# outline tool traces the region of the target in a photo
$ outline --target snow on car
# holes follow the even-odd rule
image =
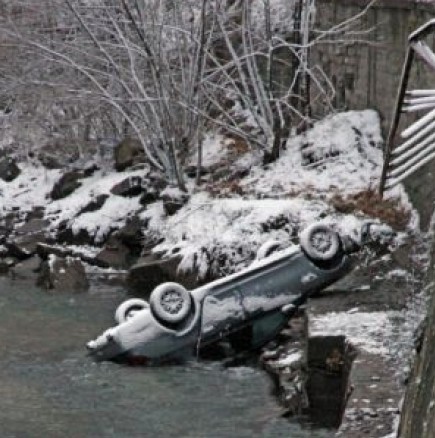
[[[171,282],[158,285],[151,294],[149,302],[136,298],[123,302],[115,312],[115,319],[118,324],[87,344],[88,352],[97,360],[115,360],[123,357],[138,358],[145,361],[156,362],[172,359],[180,359],[196,353],[203,348],[226,339],[230,342],[235,339],[237,334],[243,332],[243,342],[234,342],[234,347],[246,349],[257,348],[274,338],[284,326],[295,309],[311,295],[343,277],[352,267],[350,254],[360,247],[360,243],[338,233],[326,225],[319,223],[306,228],[300,235],[300,244],[281,250],[277,242],[267,243],[259,249],[256,260],[248,267],[234,274],[189,291],[179,284]]]

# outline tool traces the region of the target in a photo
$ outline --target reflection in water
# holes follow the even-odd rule
[[[50,295],[22,281],[0,278],[0,385],[2,396],[0,415],[0,434],[1,438],[102,437],[140,438],[145,437],[221,438],[234,437],[327,437],[333,434],[325,431],[301,430],[299,426],[279,417],[279,409],[270,393],[269,381],[262,371],[246,367],[225,369],[218,363],[191,363],[181,366],[148,368],[122,366],[110,363],[95,364],[85,356],[84,343],[114,323],[111,315],[117,304],[125,298],[125,293],[118,288],[95,284],[91,293],[79,295]]]

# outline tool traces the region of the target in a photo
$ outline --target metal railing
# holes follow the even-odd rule
[[[409,36],[407,52],[403,66],[401,78],[392,119],[386,145],[386,149],[379,190],[381,197],[384,192],[400,183],[435,158],[435,89],[411,90],[407,89],[412,66],[415,59],[419,59],[435,72],[435,54],[424,40],[427,36],[435,32],[435,18],[419,28]],[[408,114],[416,112],[419,118],[401,132],[401,142],[395,147],[396,135],[402,114]]]

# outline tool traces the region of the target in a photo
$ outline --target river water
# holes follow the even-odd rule
[[[271,383],[262,370],[248,367],[225,368],[218,362],[194,362],[183,365],[151,368],[125,366],[109,363],[95,364],[85,354],[84,343],[113,324],[113,312],[117,304],[125,298],[125,292],[118,287],[95,283],[89,293],[77,295],[67,294],[48,294],[33,286],[33,282],[0,277],[0,438],[34,438],[69,437],[73,438],[134,437],[183,438],[243,438],[260,437],[323,438],[333,436],[333,432],[302,427],[279,416],[280,409],[271,393]]]

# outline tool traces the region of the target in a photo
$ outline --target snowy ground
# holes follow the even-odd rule
[[[368,218],[359,212],[349,215],[338,213],[329,201],[336,193],[345,196],[376,187],[379,180],[382,163],[382,140],[378,115],[373,111],[351,112],[334,115],[320,122],[311,130],[290,140],[280,159],[266,167],[256,163],[252,155],[246,154],[239,157],[230,164],[235,167],[243,167],[251,160],[249,174],[237,182],[242,193],[230,193],[231,198],[214,197],[209,193],[202,191],[194,194],[188,203],[175,215],[165,220],[162,205],[157,203],[142,214],[150,220],[150,228],[165,236],[165,241],[155,249],[169,253],[175,249],[183,258],[180,269],[197,271],[204,277],[210,267],[209,260],[218,252],[223,265],[219,274],[226,274],[245,266],[252,258],[256,250],[267,240],[276,239],[284,243],[296,242],[299,230],[316,221],[327,222],[343,233],[351,233],[359,229],[362,221]],[[206,162],[210,166],[210,154],[225,165],[225,142],[215,137],[213,142],[206,142]],[[398,197],[406,208],[410,208],[404,189],[400,187],[388,196]],[[415,214],[409,226],[415,226],[418,222]],[[216,153],[216,146],[221,147],[221,153]]]

